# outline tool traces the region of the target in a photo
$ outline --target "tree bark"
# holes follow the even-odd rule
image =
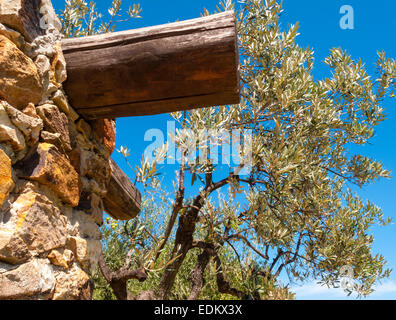
[[[146,273],[140,270],[128,270],[129,264],[128,258],[123,267],[117,271],[111,271],[106,262],[103,255],[102,253],[99,258],[99,266],[102,273],[104,277],[111,287],[118,300],[132,300],[133,298],[127,289],[127,284],[128,280],[132,279],[136,279],[141,282],[145,281],[147,277]]]
[[[236,289],[236,288],[231,287],[231,286],[228,281],[225,280],[224,274],[221,261],[218,255],[216,254],[215,253],[215,258],[214,260],[217,266],[216,277],[217,284],[219,292],[222,293],[232,295],[241,299],[246,299],[247,297],[245,293]]]
[[[168,299],[171,290],[178,272],[188,252],[192,248],[193,240],[193,235],[198,219],[198,215],[205,202],[204,198],[199,194],[195,199],[190,209],[184,214],[179,217],[179,224],[176,233],[174,248],[172,255],[174,257],[179,257],[168,266],[165,270],[157,292],[159,299]]]
[[[197,300],[203,288],[204,284],[204,273],[208,264],[210,260],[210,254],[205,250],[203,250],[201,254],[198,256],[198,260],[196,264],[195,268],[192,273],[192,282],[193,284],[188,300]]]

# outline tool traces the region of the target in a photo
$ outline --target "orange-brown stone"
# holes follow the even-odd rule
[[[57,106],[49,104],[45,104],[37,108],[38,115],[41,117],[44,123],[44,128],[45,130],[55,134],[59,134],[59,138],[62,143],[62,146],[65,151],[71,151],[69,127],[69,121],[67,117],[64,113],[60,112]]]
[[[26,261],[31,257],[65,245],[67,237],[67,219],[60,211],[45,195],[29,189],[18,195],[13,194],[12,197],[14,197],[7,214],[7,218],[0,223],[0,261],[4,261],[12,264],[18,264]]]
[[[33,61],[17,48],[17,46],[4,36],[0,35],[0,98],[5,100],[15,107],[20,109],[26,107],[30,102],[35,104],[39,103],[42,97],[42,87],[37,68]]]
[[[11,161],[7,155],[0,148],[0,207],[2,206],[5,200],[14,186],[14,183],[12,179],[11,166]]]
[[[74,256],[72,251],[67,249],[55,249],[51,251],[47,257],[53,265],[59,266],[65,268],[65,269],[69,269],[72,264],[74,260]]]
[[[66,63],[65,59],[63,55],[61,44],[62,43],[58,42],[54,45],[55,55],[51,64],[51,70],[54,77],[55,78],[51,79],[55,84],[59,86],[59,84],[63,83],[67,78],[66,67]]]
[[[93,288],[92,281],[89,277],[87,273],[85,272],[75,264],[66,272],[57,272],[55,276],[56,280],[56,283],[53,297],[51,298],[54,300],[90,300],[91,298]]]
[[[110,155],[112,154],[115,148],[115,143],[116,131],[115,122],[114,120],[106,119],[99,119],[101,120],[96,120],[91,123],[93,128],[94,134],[95,139],[100,143],[104,144]]]
[[[50,187],[65,203],[69,204],[73,207],[77,206],[79,202],[79,177],[74,168],[66,157],[62,155],[54,145],[46,143],[40,143],[35,150],[22,161],[18,166],[21,172],[21,177],[41,183]]]

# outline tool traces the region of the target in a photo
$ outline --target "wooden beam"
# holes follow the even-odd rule
[[[104,201],[104,207],[106,212],[115,219],[122,220],[128,220],[137,216],[141,209],[141,194],[125,173],[118,166],[113,159],[110,159],[112,174],[110,182],[108,186],[108,191]]]
[[[201,107],[239,103],[240,97],[238,66],[239,62],[235,16],[232,11],[186,21],[139,29],[108,34],[63,40],[62,45],[67,65],[68,79],[63,86],[73,107],[83,116],[88,119],[109,118],[158,114]]]

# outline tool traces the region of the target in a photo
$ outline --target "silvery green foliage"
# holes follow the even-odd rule
[[[380,209],[369,201],[365,202],[349,189],[350,184],[364,186],[380,178],[390,178],[390,172],[384,169],[381,162],[358,153],[350,146],[367,144],[374,135],[375,129],[385,118],[383,100],[392,95],[396,85],[396,61],[385,57],[385,53],[378,53],[377,74],[373,77],[368,75],[362,61],[355,61],[342,49],[334,47],[326,60],[331,76],[322,80],[313,79],[314,53],[312,49],[300,47],[296,42],[298,23],[283,31],[278,23],[282,8],[278,1],[246,0],[243,8],[238,14],[239,45],[242,62],[240,72],[243,85],[242,102],[238,105],[189,111],[185,122],[180,121],[181,126],[192,130],[207,129],[236,128],[253,130],[253,170],[248,178],[229,179],[230,195],[219,202],[209,196],[200,227],[206,238],[214,242],[226,239],[242,243],[249,249],[248,239],[262,255],[250,250],[256,257],[261,269],[277,277],[285,270],[293,281],[302,281],[314,278],[330,285],[337,285],[340,267],[352,264],[359,295],[366,295],[370,293],[375,282],[389,275],[383,256],[372,253],[373,237],[370,233],[370,226],[388,224],[390,220],[384,218]],[[187,168],[200,181],[217,170],[209,161],[203,164],[191,165]],[[189,139],[181,135],[175,140],[184,141]],[[174,117],[180,120],[180,113]]]
[[[241,71],[244,101],[225,122],[238,126],[247,126],[256,132],[254,153],[255,169],[250,178],[250,189],[244,192],[250,204],[246,214],[250,232],[264,250],[274,250],[281,261],[275,275],[284,267],[296,279],[304,280],[311,276],[318,278],[329,284],[334,284],[343,265],[353,265],[356,279],[361,284],[359,293],[368,295],[374,282],[389,274],[389,270],[385,270],[383,256],[371,254],[372,237],[369,233],[369,227],[376,224],[384,225],[389,221],[384,219],[380,209],[370,202],[365,203],[347,188],[350,183],[362,186],[382,177],[389,177],[389,172],[383,168],[381,162],[350,151],[351,145],[366,145],[373,136],[375,127],[385,119],[382,101],[395,88],[396,64],[394,60],[387,59],[384,53],[379,53],[377,68],[378,73],[374,79],[368,75],[361,60],[354,62],[347,53],[338,48],[332,49],[325,63],[329,66],[332,76],[323,80],[314,80],[312,73],[314,54],[312,49],[299,47],[295,41],[298,34],[298,24],[290,27],[285,32],[280,29],[279,18],[282,8],[276,1],[268,1],[248,0],[244,9],[239,14],[239,32],[243,63]]]
[[[255,298],[279,298],[290,297],[288,291],[274,284],[282,272],[287,273],[291,283],[315,279],[331,286],[338,286],[340,277],[340,269],[345,265],[353,267],[355,290],[361,296],[372,292],[374,284],[390,274],[383,256],[372,252],[373,237],[370,232],[373,225],[386,226],[389,222],[375,204],[361,199],[350,190],[351,185],[364,186],[381,178],[389,178],[390,172],[384,169],[381,162],[358,153],[359,147],[370,143],[377,126],[385,119],[383,104],[396,88],[396,62],[382,53],[378,53],[377,74],[369,77],[362,61],[355,61],[341,48],[333,48],[324,63],[329,67],[329,77],[318,81],[313,77],[314,53],[312,49],[300,47],[296,42],[298,23],[282,31],[278,18],[283,9],[277,0],[245,0],[237,15],[241,64],[242,102],[237,105],[200,109],[172,114],[179,127],[173,140],[181,150],[186,150],[192,140],[191,135],[199,136],[202,129],[213,130],[249,129],[253,131],[252,170],[248,177],[225,173],[208,158],[182,161],[174,182],[176,198],[169,199],[169,211],[180,198],[181,191],[186,195],[177,214],[180,218],[190,209],[198,196],[204,200],[195,229],[194,239],[208,243],[232,256],[237,263],[229,264],[222,258],[228,281],[236,288]],[[150,163],[144,159],[136,171],[136,180],[158,191],[163,181],[158,178],[159,168],[158,161],[166,152],[166,145],[158,151],[158,159]],[[220,297],[214,293],[216,287],[213,282],[203,289],[202,298]],[[174,291],[188,291],[189,281],[179,281]],[[218,265],[208,269],[207,278],[216,277]],[[222,1],[222,9],[231,9],[234,5],[229,1]],[[156,233],[155,237],[161,243],[162,234]],[[166,248],[175,238],[169,237]],[[155,263],[164,263],[164,256]],[[159,280],[150,287],[155,290]],[[213,183],[222,187],[212,189]],[[221,136],[217,142],[222,145]]]
[[[113,32],[115,29],[118,22],[122,22],[127,20],[130,18],[141,18],[140,14],[142,10],[139,4],[134,4],[124,11],[121,7],[122,3],[122,0],[112,0],[112,3],[106,15],[98,12],[96,3],[95,1],[73,0],[66,0],[64,10],[60,12],[60,16],[59,17],[62,23],[62,28],[61,33],[66,37],[77,37],[103,33]]]

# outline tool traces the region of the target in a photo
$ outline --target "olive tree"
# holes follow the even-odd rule
[[[122,10],[122,0],[112,0],[110,9],[108,7],[108,16],[98,11],[96,2],[92,0],[88,2],[83,0],[65,0],[65,9],[60,11],[59,17],[62,23],[62,34],[66,37],[75,37],[86,36],[95,34],[113,32],[116,27],[118,22],[122,22],[132,18],[141,18],[140,14],[142,10],[139,4],[134,4],[126,10]]]

